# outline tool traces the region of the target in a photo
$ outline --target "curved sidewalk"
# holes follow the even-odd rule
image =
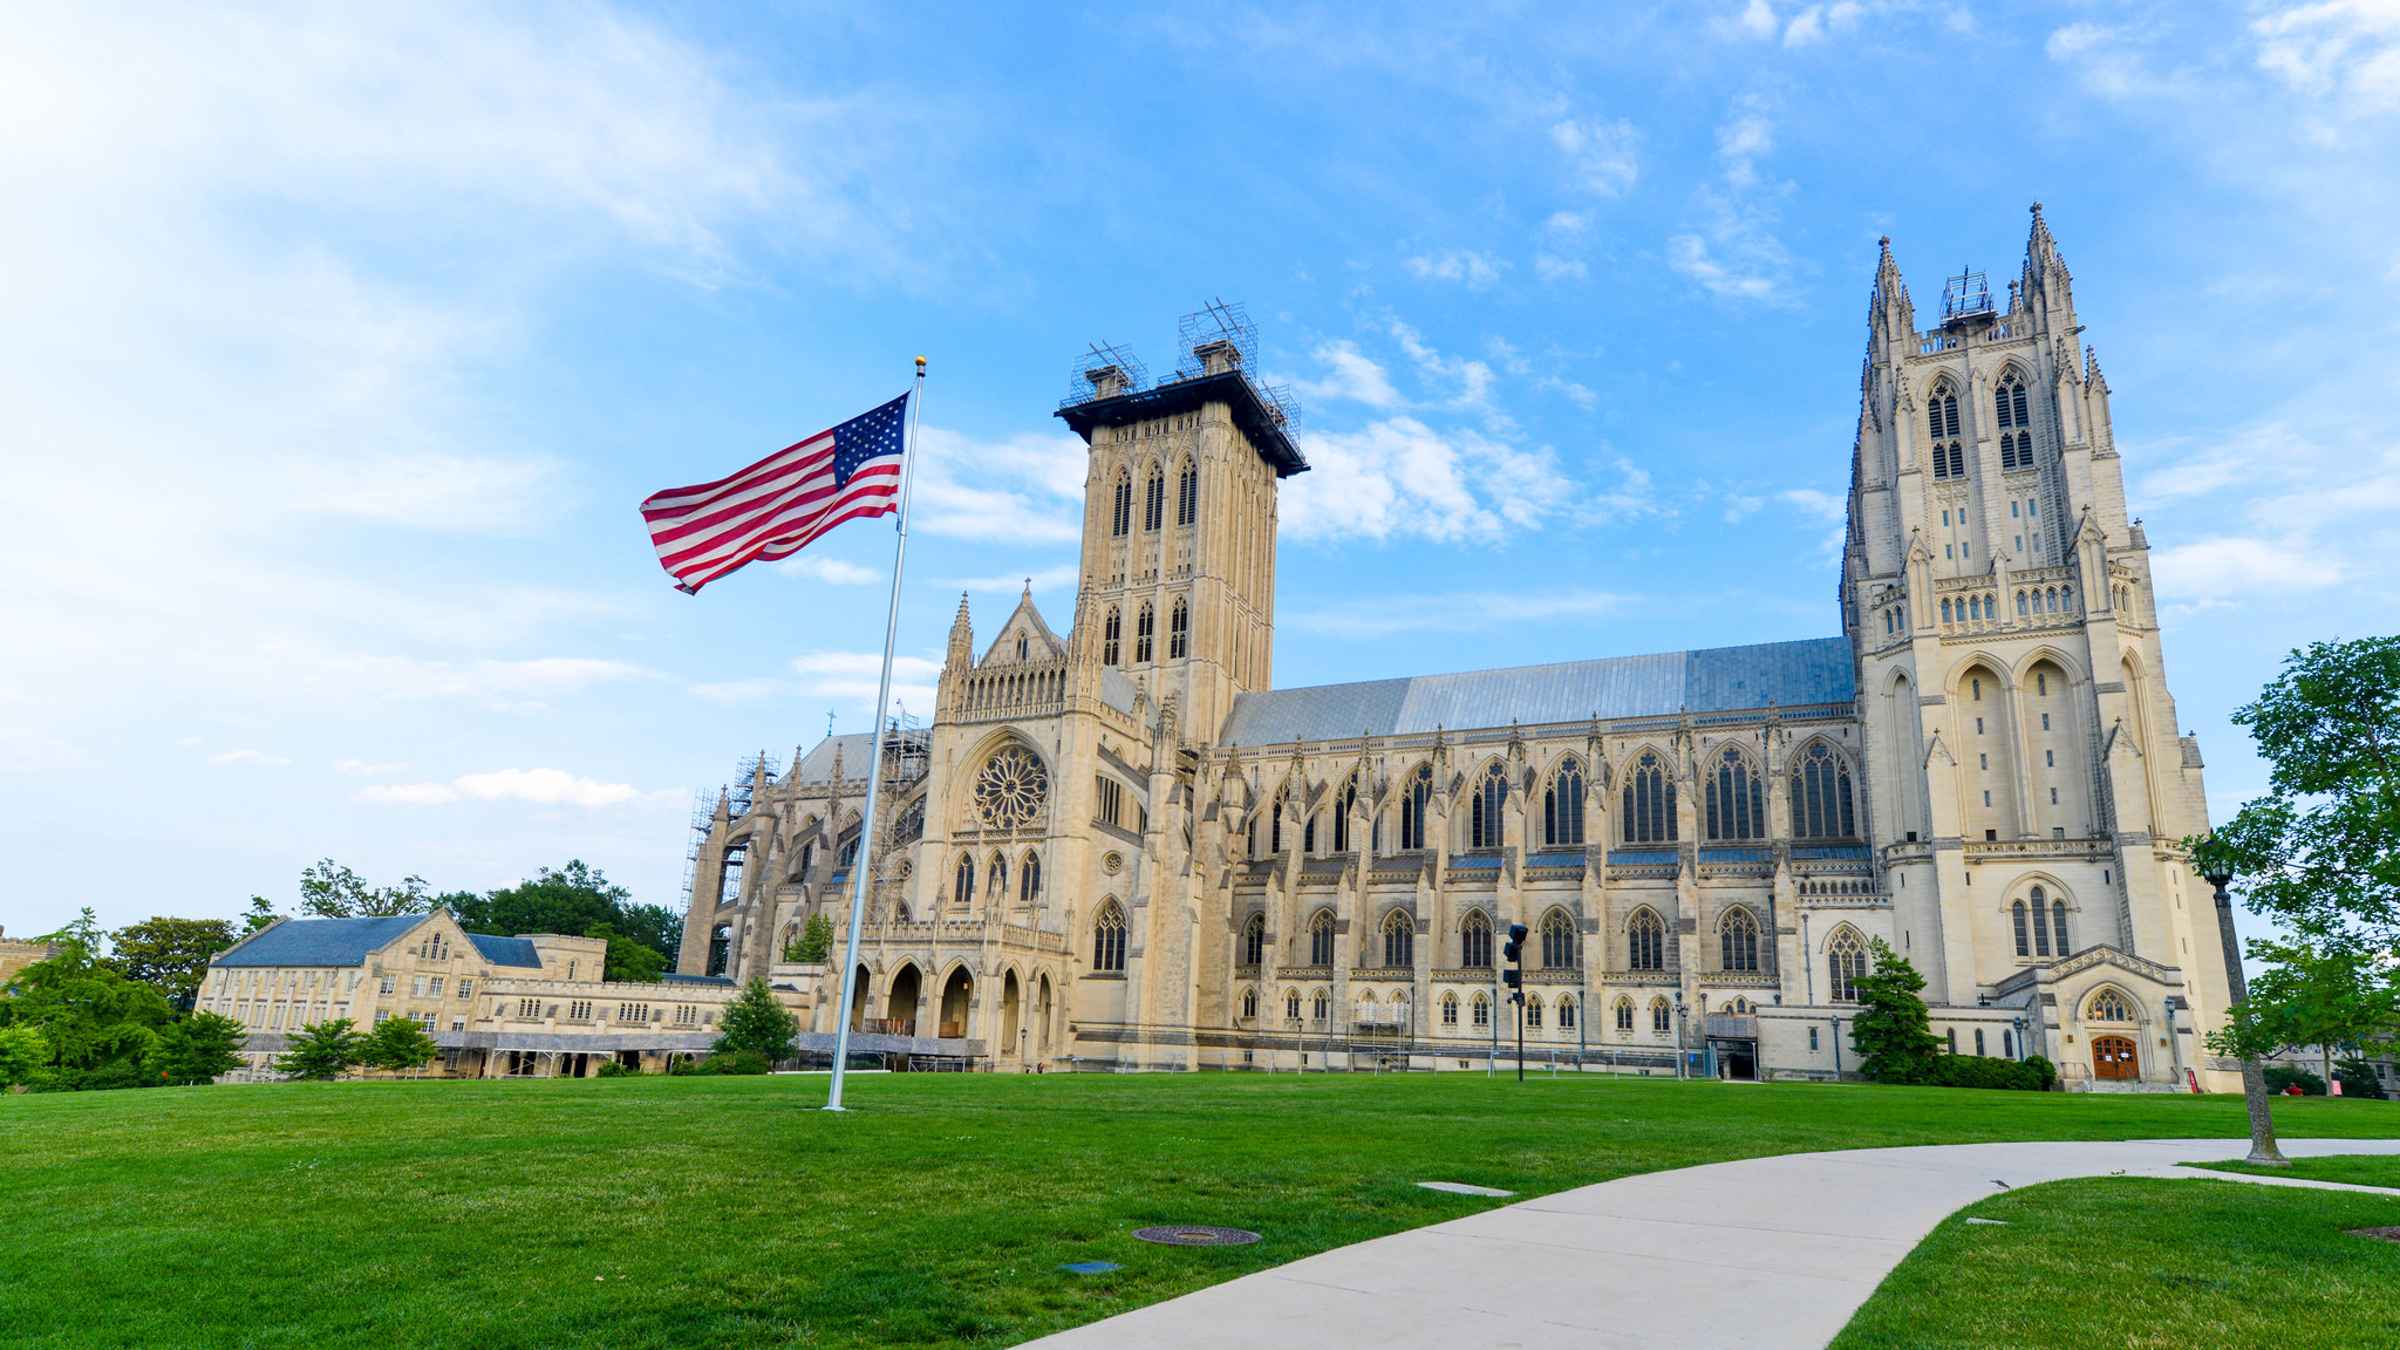
[[[1890,1270],[1946,1216],[1999,1190],[2066,1178],[2115,1174],[2225,1178],[2176,1165],[2242,1157],[2246,1139],[1928,1146],[1786,1155],[1644,1174],[1569,1191],[1330,1251],[1038,1341],[1054,1347],[1250,1347],[1272,1344],[1375,1347],[1824,1346]],[[2400,1140],[2284,1140],[2287,1154],[2400,1153]]]

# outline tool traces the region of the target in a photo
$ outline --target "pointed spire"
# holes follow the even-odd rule
[[[972,623],[970,615],[968,594],[963,591],[948,639],[948,664],[962,669],[972,663]]]
[[[2096,348],[2086,345],[2085,383],[2105,393],[2108,388],[2096,356]]]
[[[1915,327],[1912,302],[1891,249],[1889,234],[1879,237],[1879,255],[1870,302],[1870,328],[1888,338],[1913,333]]]
[[[769,779],[767,767],[768,759],[767,752],[762,748],[754,761],[752,778],[754,792],[767,786]]]
[[[730,817],[730,796],[729,785],[721,785],[720,792],[714,811],[714,817],[720,822],[728,821]]]
[[[2031,205],[2031,218],[2024,270],[2024,291],[2029,300],[2036,294],[2048,295],[2053,306],[2060,302],[2072,278],[2042,213],[2042,204],[2037,201]]]

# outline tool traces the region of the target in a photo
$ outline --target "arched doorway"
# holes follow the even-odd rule
[[[937,1033],[943,1038],[963,1038],[969,1034],[969,1012],[973,989],[973,982],[965,967],[961,966],[953,971],[943,987]]]
[[[2128,1037],[2112,1035],[2095,1036],[2091,1041],[2095,1079],[2106,1081],[2137,1081],[2141,1078],[2136,1043]]]
[[[1004,1056],[1020,1056],[1023,1048],[1021,1037],[1021,990],[1017,974],[1013,969],[1005,974],[1002,994],[1000,1042],[995,1048],[996,1054]]]
[[[921,977],[916,967],[911,964],[904,966],[892,979],[886,1005],[886,1031],[900,1035],[915,1035],[915,1019],[920,996]]]
[[[850,1013],[850,1026],[853,1031],[863,1030],[868,1007],[870,975],[866,967],[860,966],[855,976]]]

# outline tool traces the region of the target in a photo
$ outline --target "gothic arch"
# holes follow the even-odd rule
[[[1947,683],[1948,706],[1956,710],[1952,725],[1962,834],[1975,841],[2018,838],[2028,832],[2029,818],[2020,791],[2018,698],[2004,662],[1980,651],[1960,665]]]
[[[1623,928],[1627,964],[1626,969],[1636,971],[1663,971],[1667,969],[1667,925],[1657,910],[1647,903],[1636,906],[1628,915]]]
[[[1454,823],[1461,832],[1453,846],[1464,849],[1500,848],[1505,833],[1504,824],[1508,801],[1513,789],[1505,761],[1497,754],[1485,758],[1465,780],[1462,790],[1467,797],[1467,810],[1455,812]]]
[[[1794,839],[1838,839],[1863,837],[1863,776],[1851,752],[1826,734],[1810,734],[1786,759],[1789,836]]]
[[[2152,1020],[2143,1002],[2115,981],[2105,981],[2085,991],[2076,1004],[2075,1019],[2079,1026],[2097,1023],[2102,1025],[2146,1027]]]
[[[1556,755],[1540,781],[1542,808],[1542,832],[1539,843],[1549,847],[1580,847],[1586,843],[1586,798],[1592,778],[1581,754],[1572,750]]]
[[[1755,910],[1749,904],[1737,903],[1726,908],[1719,916],[1717,924],[1720,969],[1731,972],[1754,973],[1765,968],[1762,953],[1764,926]]]
[[[1540,964],[1538,968],[1544,970],[1577,968],[1581,964],[1580,930],[1572,914],[1562,905],[1553,905],[1542,914],[1529,938],[1539,944]]]
[[[1619,788],[1623,798],[1618,820],[1621,842],[1628,845],[1671,843],[1679,839],[1676,763],[1672,754],[1649,743],[1635,747],[1625,760]]]
[[[1702,838],[1712,842],[1764,841],[1768,836],[1767,796],[1761,763],[1753,748],[1739,738],[1730,738],[1710,744],[1703,759],[1699,787]]]
[[[1869,944],[1864,934],[1852,924],[1844,922],[1835,926],[1824,939],[1821,950],[1828,978],[1826,996],[1830,1002],[1856,1002],[1856,982],[1869,972]]]

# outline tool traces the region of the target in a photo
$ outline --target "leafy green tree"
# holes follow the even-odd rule
[[[156,985],[172,1001],[186,1004],[195,995],[214,956],[232,946],[237,939],[231,922],[220,919],[183,919],[160,916],[116,930],[110,937],[110,963],[129,978]]]
[[[357,1032],[351,1019],[341,1018],[305,1027],[290,1040],[288,1050],[275,1061],[278,1071],[297,1079],[331,1081],[363,1061],[365,1038]]]
[[[2260,938],[2249,943],[2250,956],[2271,963],[2248,983],[2247,998],[2233,1009],[2229,1025],[2209,1035],[2209,1043],[2221,1053],[2269,1055],[2286,1048],[2321,1047],[2323,1075],[2331,1076],[2335,1049],[2386,1043],[2400,1020],[2400,988],[2353,949],[2323,950],[2309,943]]]
[[[639,941],[619,933],[613,925],[604,923],[593,927],[584,936],[607,941],[604,976],[607,980],[626,982],[654,982],[662,976],[668,964],[666,957]]]
[[[146,1064],[149,1078],[178,1086],[204,1084],[241,1066],[240,1049],[248,1033],[242,1024],[230,1018],[205,1011],[172,1023],[160,1031]]]
[[[31,1025],[0,1025],[0,1088],[23,1085],[54,1062],[54,1052],[40,1031]]]
[[[2364,1059],[2353,1057],[2341,1060],[2336,1066],[2336,1076],[2346,1097],[2380,1100],[2386,1099],[2388,1095],[2372,1065]]]
[[[172,1020],[172,1010],[157,987],[127,978],[99,955],[103,937],[88,907],[76,922],[44,939],[55,947],[53,956],[24,968],[13,977],[11,995],[0,999],[0,1025],[34,1027],[51,1050],[51,1066],[80,1075],[121,1066],[138,1081],[138,1068],[160,1029]]]
[[[726,1010],[720,1037],[711,1048],[714,1055],[729,1056],[753,1052],[771,1063],[791,1057],[792,1042],[798,1028],[797,1019],[777,1001],[764,978],[752,978]]]
[[[266,897],[254,894],[250,897],[249,906],[243,918],[243,937],[254,933],[272,924],[280,917],[273,905]]]
[[[803,963],[821,963],[829,957],[833,940],[833,930],[829,918],[821,912],[809,917],[798,940],[785,954],[787,960]]]
[[[1943,1043],[1931,1033],[1927,1008],[1920,994],[1926,981],[1908,960],[1878,937],[1871,944],[1873,963],[1869,974],[1857,981],[1856,990],[1861,1007],[1852,1024],[1853,1047],[1860,1057],[1860,1072],[1873,1081],[1892,1083],[1924,1082],[1933,1071]]]
[[[2334,1003],[2323,991],[2328,972],[2346,968],[2365,988],[2358,998],[2371,1008],[2400,1004],[2400,636],[2314,643],[2292,653],[2258,700],[2234,712],[2233,721],[2250,729],[2269,770],[2269,789],[2209,836],[2184,840],[2201,874],[2231,872],[2246,907],[2291,933],[2290,944],[2252,942],[2253,956],[2306,949],[2292,979],[2254,982],[2229,1028],[2209,1041],[2221,1054],[2265,1054],[2285,1043],[2292,1020],[2315,1021]],[[2366,1038],[2388,1044],[2399,1030],[2387,1016]]]
[[[499,889],[481,896],[463,894],[444,898],[455,916],[468,930],[506,934],[548,932],[602,936],[593,930],[606,926],[611,936],[649,948],[662,958],[662,969],[676,958],[681,936],[681,917],[663,906],[636,903],[626,888],[608,880],[602,870],[572,859],[562,869],[538,868],[536,875],[514,887]],[[611,961],[620,960],[612,947]]]
[[[421,1068],[439,1055],[439,1047],[416,1020],[404,1017],[392,1017],[375,1026],[360,1045],[361,1062],[375,1068],[397,1071]]]
[[[302,913],[314,917],[336,918],[393,916],[429,912],[433,904],[424,878],[410,875],[395,887],[372,887],[350,868],[325,857],[303,869],[299,886]]]

